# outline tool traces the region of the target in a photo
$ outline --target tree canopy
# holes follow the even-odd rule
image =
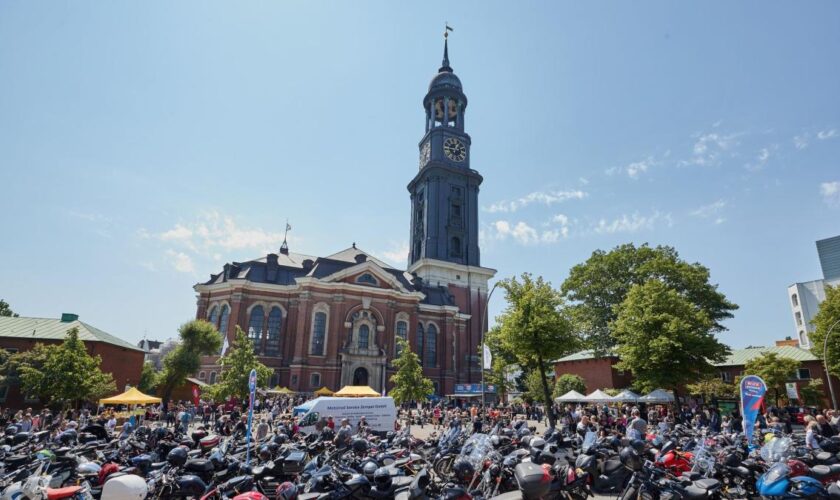
[[[557,378],[554,390],[554,397],[557,398],[573,390],[581,394],[586,394],[586,386],[583,378],[577,375],[566,373]]]
[[[813,320],[815,330],[810,336],[813,354],[822,359],[825,339],[833,325],[827,344],[826,360],[829,370],[832,374],[840,376],[840,285],[834,287],[830,286],[825,287],[826,298],[820,305],[818,311]]]
[[[163,401],[168,401],[174,388],[184,383],[186,378],[198,370],[201,356],[218,354],[222,344],[222,337],[213,324],[203,320],[193,320],[182,325],[179,329],[180,343],[166,355],[163,361],[163,368],[158,379]]]
[[[523,273],[520,279],[513,278],[501,281],[500,285],[506,292],[507,307],[497,319],[497,325],[488,335],[488,344],[495,349],[504,358],[514,360],[527,371],[538,371],[543,388],[541,400],[548,408],[552,404],[550,387],[546,374],[554,360],[575,352],[580,348],[579,338],[568,315],[561,295],[540,277],[534,279],[529,273]],[[553,412],[548,412],[551,425],[555,424]]]
[[[138,390],[146,394],[153,394],[158,384],[158,376],[157,371],[154,365],[150,360],[146,362],[144,362],[138,387]]]
[[[633,285],[628,292],[626,298],[617,309],[617,317],[610,325],[618,345],[616,349],[620,360],[615,367],[620,370],[628,370],[634,375],[634,386],[646,392],[661,387],[676,391],[682,386],[714,372],[712,363],[723,361],[730,349],[715,338],[716,324],[706,311],[660,280],[653,279],[640,285]]]
[[[244,331],[237,325],[235,331],[235,339],[227,353],[218,360],[222,369],[217,383],[209,388],[215,400],[224,400],[230,397],[236,397],[244,400],[248,398],[250,393],[249,382],[250,372],[255,368],[257,372],[257,386],[265,387],[269,382],[272,370],[261,363],[256,357],[253,344]]]
[[[419,361],[418,355],[411,350],[409,344],[403,339],[397,337],[399,356],[392,362],[398,371],[389,378],[394,385],[389,394],[394,398],[395,403],[400,404],[413,401],[418,402],[426,401],[429,395],[435,391],[432,381],[424,376]]]
[[[712,376],[700,380],[695,383],[686,385],[689,394],[702,396],[706,402],[719,398],[728,398],[735,397],[738,392],[738,387],[734,384],[725,382],[717,377]]]
[[[0,298],[0,317],[19,317],[19,315],[13,312],[8,303],[4,300]]]
[[[772,394],[777,405],[782,395],[786,394],[785,383],[794,377],[797,369],[800,363],[796,360],[780,356],[776,353],[770,352],[766,352],[759,356],[754,358],[746,363],[744,371],[744,375],[756,375],[762,378],[767,386],[768,393]]]
[[[11,355],[7,360],[5,368],[13,373],[18,380],[23,394],[36,396],[43,402],[51,406],[66,408],[84,401],[95,401],[108,394],[116,391],[116,386],[111,374],[101,372],[101,356],[89,356],[83,341],[79,339],[77,327],[68,331],[62,344],[52,345],[36,344],[33,349]]]
[[[571,314],[588,344],[599,355],[607,352],[616,345],[616,338],[611,334],[610,325],[618,319],[619,308],[634,287],[655,279],[676,292],[685,300],[698,309],[704,311],[710,322],[709,331],[724,331],[722,320],[732,317],[738,306],[730,301],[711,283],[709,269],[698,263],[688,263],[681,259],[674,248],[666,246],[651,247],[644,245],[637,247],[629,242],[608,252],[596,250],[586,262],[574,266],[560,289],[572,303]]]

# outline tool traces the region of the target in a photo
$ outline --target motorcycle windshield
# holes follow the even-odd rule
[[[760,455],[766,462],[770,463],[782,461],[789,456],[792,443],[790,438],[775,438],[763,445],[760,451]]]
[[[778,463],[771,467],[764,477],[764,484],[770,485],[777,482],[782,479],[787,477],[790,473],[790,468],[784,463]]]
[[[593,431],[588,431],[585,436],[581,447],[582,453],[586,453],[593,447],[597,440],[597,433]]]
[[[468,460],[476,470],[480,470],[480,465],[485,457],[493,450],[493,447],[490,435],[478,433],[471,436],[466,442],[463,447],[460,455]]]

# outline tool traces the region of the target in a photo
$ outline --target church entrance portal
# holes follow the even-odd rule
[[[367,369],[362,367],[358,367],[354,372],[353,379],[353,386],[365,386],[369,385],[368,379],[369,375]]]

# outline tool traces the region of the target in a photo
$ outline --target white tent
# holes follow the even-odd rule
[[[603,391],[599,389],[586,396],[583,400],[587,402],[602,403],[607,403],[615,401],[613,397]]]
[[[614,397],[614,400],[618,402],[637,402],[640,400],[641,396],[628,389],[625,389]]]
[[[663,389],[656,389],[650,393],[640,398],[639,397],[639,402],[648,403],[669,403],[674,401],[674,397],[672,393]]]
[[[555,401],[560,403],[567,402],[578,402],[585,401],[585,396],[576,391],[572,390],[565,394],[555,399]]]

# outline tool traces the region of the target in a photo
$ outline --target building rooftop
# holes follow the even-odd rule
[[[52,318],[10,317],[0,317],[0,338],[17,338],[33,340],[46,340],[63,341],[69,330],[75,327],[79,329],[79,338],[83,341],[107,343],[127,349],[138,351],[143,350],[130,343],[79,320],[77,315],[64,314],[64,320]]]
[[[727,359],[720,363],[716,363],[715,366],[738,366],[743,365],[765,353],[774,353],[781,357],[793,359],[799,361],[813,361],[821,359],[812,354],[810,350],[794,346],[761,346],[757,347],[750,347],[743,349],[733,349]]]
[[[730,354],[723,362],[714,364],[717,366],[737,366],[744,365],[751,360],[767,352],[775,353],[781,357],[790,358],[799,361],[813,361],[821,359],[812,354],[810,350],[795,346],[765,346],[763,347],[750,347],[742,349],[733,349]],[[559,359],[554,361],[556,363],[561,362],[582,361],[596,358],[593,350],[585,350]],[[602,358],[613,357],[618,357],[611,352],[601,356]]]

